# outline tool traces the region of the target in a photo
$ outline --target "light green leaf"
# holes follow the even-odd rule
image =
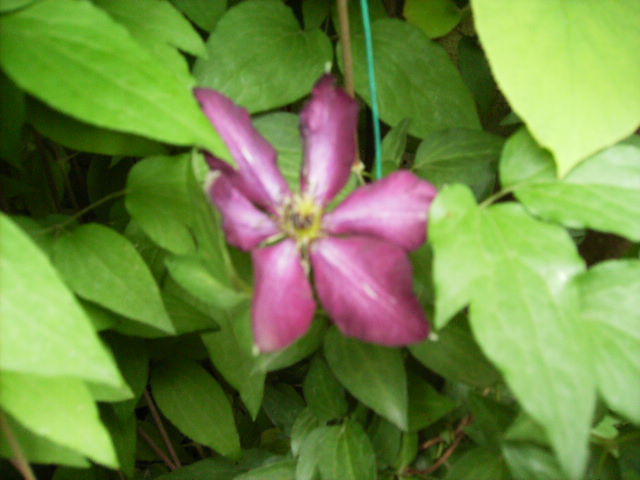
[[[577,300],[572,289],[560,293],[548,283],[544,277],[522,261],[509,256],[508,251],[503,259],[495,262],[494,267],[476,284],[471,309],[471,322],[475,336],[486,354],[501,371],[510,387],[525,410],[537,421],[543,425],[564,469],[571,478],[581,478],[587,457],[587,445],[595,401],[594,388],[586,343],[579,323],[576,318]]]
[[[32,432],[17,422],[8,415],[4,415],[4,419],[30,463],[54,464],[88,468],[91,464],[82,455],[71,449],[62,446]],[[8,442],[5,435],[0,435],[0,457],[5,458],[14,458],[15,455],[11,446]]]
[[[79,151],[107,155],[141,156],[162,153],[166,151],[165,147],[158,143],[138,136],[107,129],[99,128],[64,115],[48,107],[43,103],[30,98],[27,104],[27,112],[29,120],[35,129],[45,136],[65,146]]]
[[[466,322],[455,320],[448,324],[435,335],[420,343],[409,347],[410,352],[425,366],[447,379],[479,387],[491,386],[499,381],[500,375],[482,353],[470,332]]]
[[[162,247],[174,253],[181,254],[189,253],[195,249],[194,240],[189,227],[192,220],[192,207],[189,196],[187,179],[189,174],[190,164],[190,154],[185,154],[176,157],[160,156],[146,158],[136,164],[130,171],[127,182],[126,208],[136,222],[152,240]]]
[[[203,368],[195,362],[181,361],[160,364],[153,372],[151,384],[155,400],[163,414],[183,433],[194,440],[215,450],[222,455],[236,459],[241,455],[238,433],[235,426],[232,409],[224,392],[216,380]]]
[[[302,166],[302,157],[303,153],[302,141],[300,131],[300,121],[298,116],[294,114],[286,112],[277,112],[258,116],[254,122],[255,127],[274,147],[278,154],[278,165],[289,185],[293,191],[299,191]]]
[[[498,160],[502,147],[502,138],[483,131],[456,129],[435,132],[426,137],[417,150],[413,168],[417,174],[431,182],[440,189],[446,184],[463,183],[471,187],[477,199],[483,199],[491,193],[494,187]]]
[[[458,8],[453,0],[407,0],[404,5],[403,13],[408,22],[413,24],[422,29],[427,36],[434,38],[443,36],[450,32],[460,21],[462,16]]]
[[[319,419],[327,421],[340,418],[346,414],[348,407],[344,390],[332,372],[324,359],[320,356],[316,356],[312,361],[308,372],[303,383],[303,392],[308,405]]]
[[[102,127],[141,135],[170,143],[203,146],[222,158],[231,159],[228,150],[201,111],[187,83],[168,70],[133,40],[128,31],[92,3],[69,0],[45,0],[29,8],[0,18],[0,62],[4,70],[20,87],[55,108],[78,119]]]
[[[556,180],[555,166],[553,156],[533,139],[526,128],[521,128],[506,141],[500,160],[499,170],[501,183],[503,188],[512,188],[528,182],[540,182]]]
[[[145,263],[133,246],[127,239],[109,228],[98,224],[86,224],[59,238],[54,246],[54,262],[67,283],[78,295],[145,325],[150,327],[150,331],[172,333],[174,329],[164,307],[157,285]]]
[[[81,380],[44,377],[27,374],[3,371],[0,377],[0,404],[3,409],[34,433],[89,457],[95,461],[113,468],[118,466],[115,452],[108,433],[100,421],[98,410],[89,392]]]
[[[103,383],[118,387],[123,383],[112,359],[93,331],[90,321],[40,249],[7,217],[0,214],[0,270],[2,274],[2,301],[0,307],[0,366],[2,370],[51,376],[65,376],[76,377]]]
[[[223,93],[252,112],[263,111],[291,103],[309,93],[314,83],[323,73],[326,65],[332,58],[331,45],[326,35],[318,29],[302,31],[291,10],[278,0],[248,0],[228,10],[220,20],[207,42],[208,58],[197,60],[194,71],[198,85],[215,89]],[[272,61],[278,55],[278,62]],[[285,57],[280,54],[287,51]]]
[[[4,12],[28,6],[31,3],[35,3],[33,2],[37,0],[2,0],[2,3],[0,5],[0,12]]]
[[[546,219],[559,222],[571,228],[589,228],[617,234],[640,242],[640,136],[634,136],[629,139],[605,150],[584,161],[569,173],[563,180],[526,184],[516,190],[516,196],[525,206],[535,214]]]
[[[246,308],[235,315],[225,316],[219,319],[221,329],[216,332],[204,334],[201,338],[206,347],[213,364],[229,384],[238,391],[243,402],[254,419],[259,412],[263,397],[265,373],[256,367],[257,357],[252,353],[253,341],[251,332],[250,315],[250,309]]]
[[[416,27],[396,19],[381,19],[372,24],[375,56],[376,77],[378,85],[378,95],[382,120],[391,125],[395,125],[406,118],[410,119],[409,133],[422,139],[432,132],[448,128],[479,128],[480,126],[473,99],[457,70],[442,47],[429,39]],[[371,99],[369,89],[366,58],[363,34],[358,34],[353,37],[353,45],[355,88],[358,94],[370,105]],[[339,57],[342,66],[341,53]]]
[[[601,263],[577,279],[581,301],[581,315],[590,338],[590,356],[600,393],[612,408],[635,422],[640,422],[640,344],[640,260],[619,260]]]
[[[278,462],[272,463],[255,469],[235,477],[234,480],[294,480],[295,474],[296,462],[292,460],[285,460]]]
[[[227,0],[172,0],[172,3],[179,9],[192,21],[201,28],[207,31],[212,31],[225,10],[227,5]]]
[[[408,406],[406,374],[401,354],[399,350],[364,343],[357,340],[343,336],[334,326],[325,334],[324,350],[325,356],[332,371],[347,390],[363,403],[396,425],[403,430],[408,430],[407,411]]]
[[[178,285],[172,278],[167,278],[163,287],[162,296],[165,307],[171,319],[177,335],[183,335],[189,333],[203,333],[219,330],[219,325],[215,320],[218,316],[218,312],[212,308],[192,296]]]
[[[497,81],[512,107],[527,124],[535,138],[554,153],[561,177],[581,160],[631,134],[640,122],[640,64],[637,60],[637,53],[640,49],[640,4],[635,0],[620,0],[612,3],[595,0],[568,2],[561,0],[522,0],[507,2],[499,0],[472,0],[475,25]],[[536,79],[532,80],[532,72],[537,72]]]
[[[118,22],[127,27],[134,37],[147,39],[156,42],[166,43],[196,56],[205,55],[205,49],[203,41],[187,20],[166,0],[137,0],[133,2],[126,0],[93,0],[97,5],[108,13]]]
[[[375,480],[377,476],[376,457],[369,439],[359,423],[352,421],[348,421],[340,426],[333,426],[320,446],[318,465],[323,478],[330,479],[338,478],[346,480]]]

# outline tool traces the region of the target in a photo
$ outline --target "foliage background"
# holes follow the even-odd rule
[[[379,99],[384,127],[383,172],[409,168],[441,189],[430,213],[429,243],[413,255],[415,288],[438,333],[409,349],[389,349],[344,338],[319,311],[311,331],[287,350],[266,356],[253,353],[250,325],[251,270],[247,255],[225,245],[216,214],[200,189],[206,169],[198,149],[204,148],[231,162],[227,149],[200,110],[190,90],[195,85],[219,89],[253,113],[257,127],[276,146],[285,176],[295,186],[302,155],[297,116],[312,86],[328,65],[343,75],[342,42],[351,42],[355,91],[362,102],[360,153],[365,162],[373,158],[364,36],[358,3],[349,1],[350,35],[340,31],[336,4],[323,0],[3,0],[0,4],[0,178],[1,224],[0,385],[2,478],[286,480],[427,478],[489,480],[636,479],[640,477],[640,139],[634,132],[640,123],[640,4],[635,0],[600,1],[528,0],[438,0],[370,0]]]

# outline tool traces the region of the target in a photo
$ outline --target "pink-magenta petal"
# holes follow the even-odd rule
[[[233,103],[229,98],[214,90],[203,88],[196,88],[195,94],[205,113],[225,142],[238,165],[238,170],[241,180],[243,193],[256,204],[274,211],[276,205],[280,204],[284,198],[291,193],[288,185],[277,166],[277,154],[275,150],[261,134],[253,126],[249,113],[244,109]]]
[[[255,207],[233,184],[231,179],[222,173],[217,173],[218,177],[213,180],[208,187],[208,192],[212,201],[221,212],[223,219],[223,227],[228,242],[244,250],[251,250],[268,238],[277,234],[279,230],[275,222],[267,215]]]
[[[408,171],[397,171],[383,179],[359,188],[351,194],[333,211],[326,214],[323,219],[323,226],[326,231],[335,234],[359,234],[370,235],[393,243],[407,250],[417,249],[425,241],[429,208],[437,192],[434,186]]]
[[[252,309],[254,339],[260,350],[266,352],[278,350],[286,347],[307,332],[311,324],[316,307],[311,287],[303,267],[300,254],[294,241],[288,239],[273,246],[256,249],[252,254],[256,284],[254,293]]]
[[[356,130],[358,114],[358,103],[336,85],[335,79],[329,75],[324,75],[314,88],[312,98],[301,113],[301,127],[304,144],[304,164],[302,174],[302,191],[311,195],[321,204],[327,204],[344,186],[348,180],[355,159],[356,149]]]
[[[426,338],[429,328],[422,308],[413,292],[411,266],[404,250],[392,244],[372,238],[355,236],[346,238],[326,237],[314,243],[310,252],[316,287],[321,303],[344,334],[370,342],[390,346],[401,346],[420,341]]]

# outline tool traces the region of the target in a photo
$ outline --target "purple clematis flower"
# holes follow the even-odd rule
[[[276,150],[254,129],[248,112],[214,90],[198,88],[195,93],[206,114],[226,143],[238,166],[237,170],[208,154],[208,160],[215,172],[207,188],[213,202],[222,213],[224,229],[229,243],[252,253],[256,282],[252,308],[254,338],[260,350],[267,352],[284,348],[307,332],[313,319],[316,303],[309,277],[311,271],[318,299],[343,333],[370,342],[391,346],[400,346],[423,340],[430,331],[424,313],[412,289],[412,274],[407,252],[416,249],[425,241],[428,210],[436,192],[435,187],[407,171],[399,171],[354,191],[336,209],[328,210],[327,206],[348,181],[356,152],[357,103],[337,86],[332,76],[326,75],[316,84],[310,101],[301,113],[301,129],[305,146],[300,193],[292,192],[277,166]]]

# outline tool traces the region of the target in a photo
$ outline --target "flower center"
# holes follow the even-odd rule
[[[322,208],[318,205],[309,197],[296,195],[290,202],[286,204],[284,210],[282,218],[282,227],[285,233],[296,240],[300,244],[307,244],[319,236],[321,229]]]

